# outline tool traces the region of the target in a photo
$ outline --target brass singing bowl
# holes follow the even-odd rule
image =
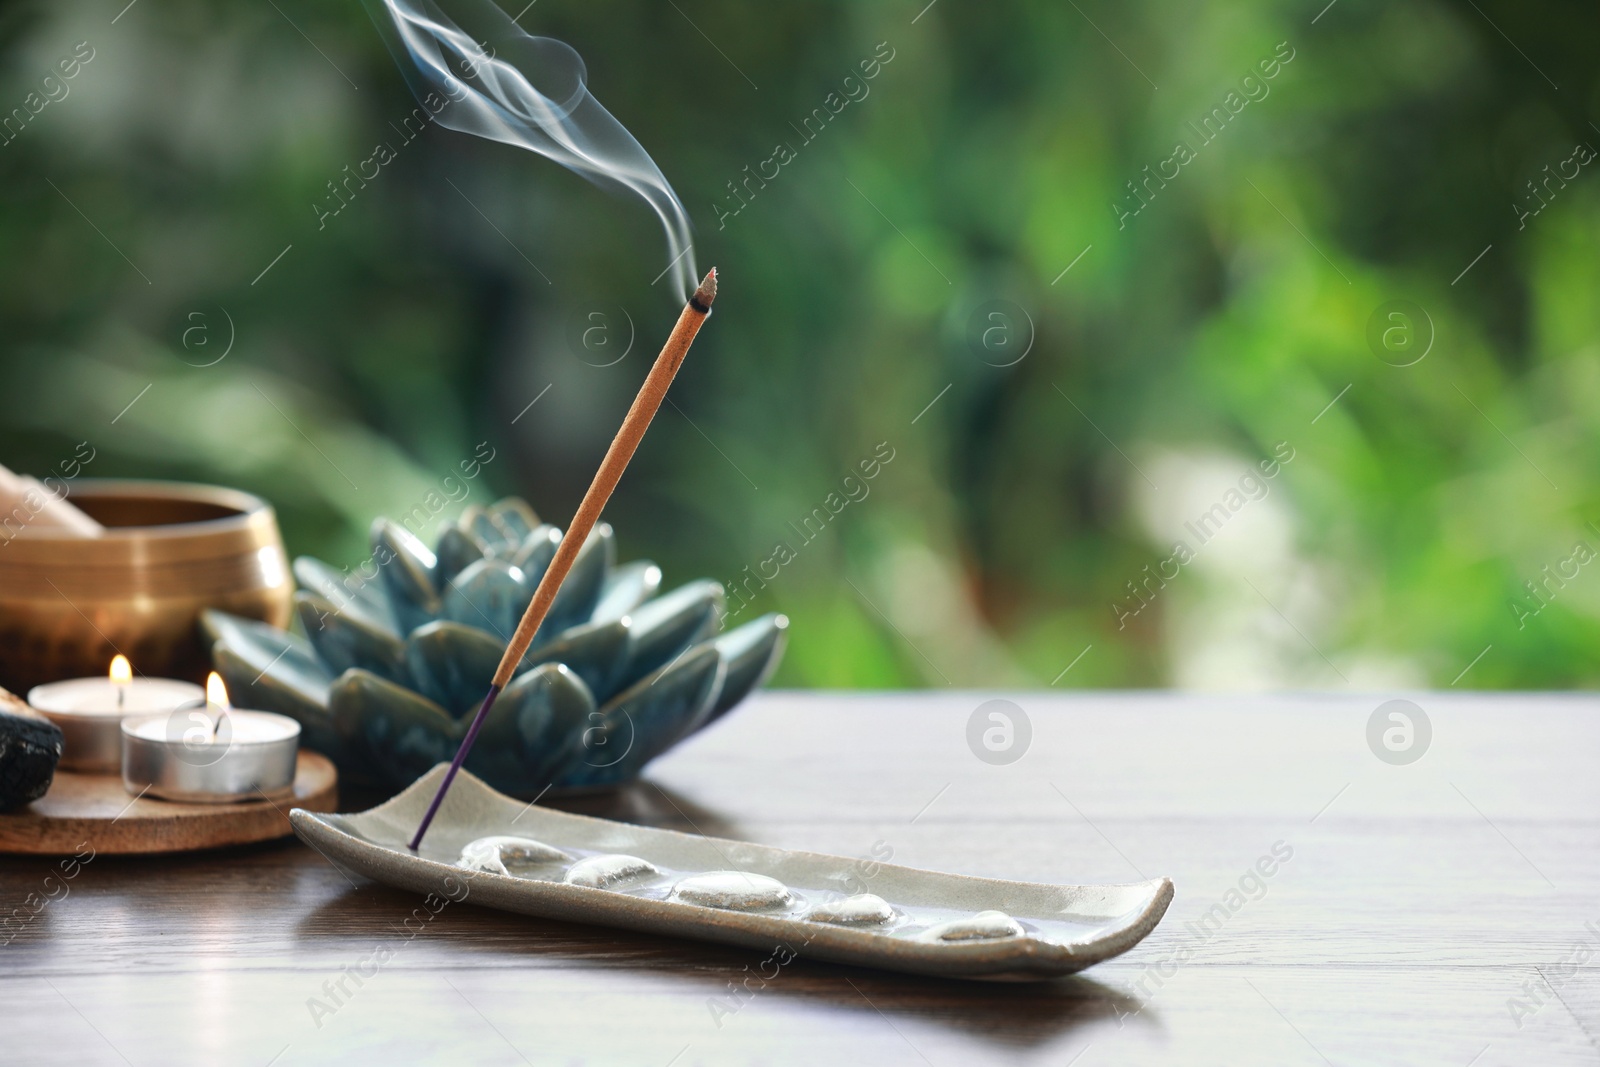
[[[24,528],[0,542],[0,685],[20,693],[50,681],[105,674],[114,654],[126,654],[138,674],[203,682],[211,657],[197,625],[200,612],[208,607],[286,627],[291,613],[292,583],[274,511],[264,500],[244,492],[220,487],[174,482],[84,479],[71,484],[70,501],[107,528],[99,538],[65,537],[55,530]]]

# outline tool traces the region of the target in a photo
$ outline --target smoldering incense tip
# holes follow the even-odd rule
[[[709,312],[717,292],[717,274],[716,269],[712,268],[697,288],[690,300],[690,304],[702,312]]]

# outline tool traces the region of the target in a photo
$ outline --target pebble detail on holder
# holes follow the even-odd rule
[[[591,856],[574,864],[567,872],[564,880],[569,884],[599,889],[614,890],[631,886],[660,876],[662,871],[654,865],[637,857],[619,854]]]
[[[579,859],[558,848],[530,838],[500,835],[476,839],[462,848],[458,868],[510,876],[554,880],[553,865],[569,865],[559,879],[569,885],[619,892],[644,889],[645,884],[674,874],[633,855],[605,853]],[[754,912],[788,909],[804,902],[784,883],[765,875],[729,870],[683,875],[671,888],[668,901],[733,911]],[[945,921],[919,931],[914,927],[903,932],[911,938],[927,942],[954,944],[1022,937],[1027,933],[1018,921],[1000,910],[984,910],[970,916]],[[849,927],[875,927],[891,937],[891,925],[908,917],[877,894],[864,893],[813,904],[803,917],[808,921]]]
[[[1020,924],[1004,912],[996,910],[985,910],[969,918],[953,920],[936,925],[923,932],[921,936],[925,940],[944,942],[958,942],[999,939],[1022,936],[1024,932]]]
[[[685,877],[674,886],[670,899],[685,903],[737,911],[756,911],[790,906],[795,901],[790,891],[783,883],[766,876],[736,871],[717,871]]]
[[[511,876],[526,868],[572,861],[572,856],[562,850],[528,838],[502,835],[476,839],[464,847],[457,865],[464,869]]]
[[[882,925],[893,921],[897,915],[896,910],[884,899],[874,894],[857,894],[840,900],[816,904],[805,917],[811,921],[841,925]]]

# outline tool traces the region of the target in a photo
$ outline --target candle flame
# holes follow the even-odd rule
[[[132,679],[132,673],[130,661],[123,654],[117,654],[110,663],[108,675],[111,682],[120,685],[125,685],[130,683]]]
[[[210,672],[207,679],[206,688],[206,695],[207,703],[225,709],[230,707],[229,695],[225,685],[219,674],[215,672]]]

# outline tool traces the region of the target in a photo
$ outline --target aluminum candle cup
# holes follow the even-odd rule
[[[121,770],[122,720],[132,714],[168,713],[204,698],[204,691],[195,684],[169,679],[132,677],[127,660],[119,655],[113,663],[108,677],[73,679],[34,687],[28,694],[28,703],[63,730],[64,740],[60,769],[82,773],[117,774]]]
[[[130,794],[194,803],[224,803],[279,798],[293,793],[300,725],[290,717],[262,711],[230,709],[218,717],[218,708],[194,706],[173,713],[123,718],[121,725],[122,743],[121,768],[124,786]]]

